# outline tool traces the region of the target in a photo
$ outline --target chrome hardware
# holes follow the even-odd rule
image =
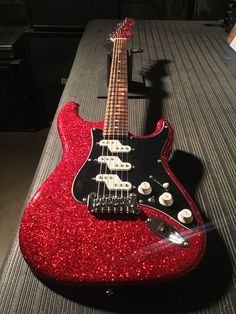
[[[150,230],[160,237],[165,239],[174,244],[185,248],[189,247],[189,242],[182,233],[181,233],[166,222],[156,217],[149,217],[146,222]]]
[[[155,203],[155,201],[156,201],[154,196],[153,196],[149,198],[148,197],[148,202],[151,203]]]
[[[88,207],[90,212],[94,214],[134,214],[136,215],[140,213],[140,210],[136,194],[132,193],[129,196],[125,197],[118,197],[114,195],[112,196],[103,196],[95,195],[97,194],[93,192],[89,194],[88,199]]]

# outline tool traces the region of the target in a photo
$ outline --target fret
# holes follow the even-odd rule
[[[117,123],[126,122],[128,123],[128,119],[127,118],[123,118],[123,116],[120,116],[118,120],[118,118],[117,115],[114,119],[110,119],[110,121],[116,121]],[[112,117],[112,115],[109,116]]]
[[[127,60],[127,39],[118,38],[114,40],[113,54],[110,75],[107,102],[104,124],[104,128],[103,133],[104,136],[128,136],[128,83]]]
[[[116,106],[121,107],[124,109],[126,109],[126,107],[124,105],[124,101],[121,99],[118,100],[116,99],[115,98],[113,102],[111,99],[107,105],[107,107],[112,108],[114,108],[115,110]]]
[[[118,124],[118,122],[114,122],[114,121],[108,124],[107,127],[109,125],[110,126],[114,126],[115,125],[120,127],[121,128],[129,126],[128,125],[128,121],[125,121],[124,120],[120,121]],[[120,126],[120,123],[122,123],[122,126]]]
[[[122,128],[118,126],[112,125],[112,126],[114,130],[111,131],[114,132],[126,132],[127,130],[128,125],[127,125],[123,127]],[[110,126],[106,128],[104,128],[105,131],[110,132]]]
[[[126,96],[122,94],[123,95],[116,94],[118,95],[113,95],[113,96],[108,98],[107,102],[112,103],[116,101],[118,99],[120,101],[122,100],[125,107],[127,104]]]
[[[122,121],[128,121],[128,118],[125,117],[121,114],[119,114],[120,118],[119,116],[119,120],[118,119],[117,114],[114,118],[114,121],[118,120],[116,121],[124,120]],[[107,114],[111,117],[113,117],[113,113],[111,113]]]
[[[120,70],[118,73],[118,70],[115,74],[114,72],[114,75],[111,75],[111,80],[114,79],[112,80],[116,80],[118,75],[119,77],[118,81],[120,79],[126,79],[125,73],[122,73],[123,72],[126,70],[122,70],[122,72]]]

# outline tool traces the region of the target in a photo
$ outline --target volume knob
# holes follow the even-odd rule
[[[164,192],[159,198],[159,203],[164,206],[168,206],[166,207],[172,206],[173,202],[174,202],[171,193],[167,192]]]
[[[151,194],[152,190],[151,185],[149,184],[150,183],[145,181],[141,183],[138,187],[138,192],[143,195],[147,195]]]
[[[188,224],[192,222],[193,220],[193,216],[192,212],[188,209],[184,209],[182,210],[178,213],[178,217],[177,215],[179,221],[183,223]]]

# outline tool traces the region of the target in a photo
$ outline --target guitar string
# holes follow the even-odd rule
[[[127,39],[125,42],[125,47],[124,51],[125,57],[125,83],[126,87],[125,94],[125,125],[124,123],[125,127],[126,139],[125,143],[128,147],[129,142],[128,125],[128,72],[129,74],[128,67],[128,48]],[[126,181],[129,182],[129,171],[131,171],[131,169],[126,171]],[[129,159],[129,152],[127,152],[126,155],[125,161],[128,163]],[[127,190],[127,198],[129,198],[129,190]]]
[[[121,92],[119,96],[118,95],[119,103],[120,101],[119,107],[121,110],[121,118],[118,122],[121,124],[121,128],[119,124],[119,129],[121,129],[121,135],[123,139],[124,145],[127,145],[127,135],[126,124],[125,120],[127,115],[126,109],[127,111],[127,77],[126,79],[127,73],[127,65],[128,67],[127,60],[127,41],[124,37],[121,41],[121,45],[120,49],[121,53],[120,72],[120,79],[121,85],[120,83]],[[127,169],[125,170],[121,170],[121,179],[124,183],[125,179],[128,181],[128,171]],[[123,151],[122,150],[121,155],[122,162],[127,162],[128,153]],[[126,194],[127,198],[129,196],[129,192],[127,189]],[[122,189],[122,198],[124,195],[124,193]],[[126,176],[125,174],[126,171]]]
[[[121,123],[121,137],[124,138],[124,126],[123,122],[124,116],[124,106],[123,99],[124,77],[124,70],[123,65],[124,67],[123,60],[124,62],[123,54],[124,44],[123,46],[124,40],[123,38],[121,41],[120,54],[121,58],[120,63],[120,73],[119,71],[120,75],[121,73],[119,83],[122,90],[122,91],[119,96],[118,94],[119,104],[119,108],[121,111],[121,118],[119,119],[119,123]],[[125,171],[121,170],[121,179],[123,183],[124,181],[124,172]],[[124,161],[124,154],[122,150],[121,155],[121,159],[123,163]],[[124,197],[123,192],[123,188],[121,191],[121,195],[122,199]],[[119,127],[120,129],[120,124]],[[123,146],[123,143],[122,144]]]
[[[121,61],[120,60],[120,40],[121,39],[117,38],[117,48],[116,61],[117,59],[116,68],[116,85],[115,83],[116,88],[115,95],[115,111],[113,115],[114,122],[115,126],[118,120],[118,124],[114,130],[114,136],[117,135],[115,136],[119,137],[120,131],[120,121],[119,102],[119,83],[120,75],[119,77],[120,65]],[[119,193],[119,189],[116,189],[115,192],[115,197],[118,198]],[[116,168],[116,174],[120,179],[120,176],[118,176],[118,171]],[[120,197],[122,197],[122,190],[120,190]],[[118,153],[116,155],[119,159],[119,153]]]
[[[126,87],[126,81],[125,83],[126,77],[127,66],[126,57],[126,44],[127,40],[123,37],[120,41],[120,55],[119,74],[120,72],[119,81],[119,92],[118,99],[121,119],[120,117],[119,122],[119,130],[123,141],[122,145],[126,145],[126,127],[124,122],[126,117],[126,98],[127,94]],[[127,174],[127,169],[122,168],[121,173],[121,178],[122,182],[125,182],[125,171]],[[127,158],[127,152],[125,153],[122,149],[121,156],[122,163],[126,161],[124,156],[126,155]],[[121,197],[123,198],[125,193],[123,188],[121,191]]]
[[[99,199],[100,191],[101,181],[98,180],[97,194],[96,196],[97,202]],[[99,178],[102,174],[102,171],[103,165],[101,162],[99,169]],[[104,153],[105,146],[102,146],[102,155],[103,157]],[[103,140],[105,140],[104,134],[102,137]],[[98,163],[98,160],[97,161]]]
[[[116,60],[115,67],[115,76],[114,83],[115,81],[114,87],[115,85],[114,100],[112,110],[112,123],[113,129],[112,127],[113,133],[113,141],[119,135],[120,129],[120,123],[119,125],[120,119],[116,114],[119,109],[119,79],[120,59],[120,40],[118,37],[116,40],[116,45],[115,62]],[[119,189],[117,187],[115,190],[115,198],[118,198],[118,193]],[[115,170],[115,175],[119,177],[118,175],[118,171],[116,168]],[[119,155],[116,151],[116,156],[114,156],[119,158]],[[116,149],[118,148],[117,143],[118,142],[114,141],[116,144]],[[118,124],[117,126],[117,122],[118,120]]]
[[[107,140],[109,140],[110,135],[112,128],[112,122],[113,110],[113,106],[110,104],[114,104],[115,86],[115,84],[113,84],[114,78],[114,73],[117,66],[116,58],[115,57],[117,52],[115,51],[117,50],[116,46],[116,42],[114,39],[114,44],[112,58],[111,70],[110,74],[109,85],[109,90],[108,109],[108,114],[106,118],[106,129],[105,133],[107,133]],[[105,170],[104,177],[108,177],[107,175],[108,167],[106,161],[105,162]],[[103,198],[105,198],[106,184],[104,181],[103,190]],[[106,150],[106,156],[103,157],[108,157],[109,155],[109,149],[107,145]],[[109,198],[111,196],[111,192],[108,187],[109,194]],[[113,157],[113,153],[112,151],[112,155]]]
[[[110,128],[111,106],[113,94],[113,86],[112,81],[113,77],[114,65],[114,47],[113,49],[112,58],[110,74],[108,90],[107,107],[107,111],[105,127],[106,128],[105,131],[107,141],[111,140],[110,139],[110,134],[109,136]],[[105,171],[104,171],[103,190],[103,199],[105,199],[106,191],[106,184],[107,172],[108,168],[107,163],[109,163],[108,158],[107,158],[109,155],[109,145],[106,145],[106,153],[102,156],[105,158],[104,163]],[[110,197],[110,192],[108,187],[109,195]],[[108,183],[109,185],[109,180]]]
[[[110,130],[112,134],[112,141],[117,144],[117,142],[115,142],[115,121],[114,116],[115,118],[116,99],[116,95],[117,83],[116,85],[117,75],[118,59],[117,57],[118,43],[116,39],[114,41],[114,56],[113,54],[114,62],[114,66],[113,71],[114,69],[113,76],[113,83],[112,81],[113,89],[113,93],[111,110],[110,123]],[[115,157],[116,157],[113,150],[112,151],[112,158]],[[117,198],[117,189],[115,189],[115,198]],[[113,176],[113,187],[115,184],[115,180]],[[117,171],[115,171],[115,175],[117,175]],[[111,197],[111,190],[109,196]],[[115,145],[115,149],[117,149],[117,145],[116,147]],[[114,163],[115,165],[116,168],[116,163]],[[112,169],[112,173],[113,175],[113,171]]]
[[[118,132],[123,140],[124,144],[127,144],[126,131],[126,126],[124,122],[127,114],[126,111],[127,103],[124,102],[126,102],[127,92],[127,85],[126,87],[127,82],[125,82],[127,74],[127,55],[123,55],[128,53],[127,52],[127,51],[125,38],[118,40],[119,46],[119,58],[118,63],[119,61],[118,75],[117,73],[118,80],[117,87],[118,85],[117,94],[117,103],[119,112],[118,127]],[[125,173],[126,171],[126,177],[127,179],[128,172],[127,170],[123,170],[123,167],[121,170],[121,181],[124,182]],[[122,149],[121,156],[121,161],[122,163],[126,161],[127,161],[127,152],[126,154],[126,158],[123,156],[125,155],[123,150]],[[124,196],[124,189],[121,189],[121,198],[125,197]],[[129,196],[129,192],[127,190],[126,193],[127,197]]]
[[[116,99],[117,99],[116,104],[117,109],[119,114],[118,115],[118,126],[117,128],[118,132],[116,133],[120,134],[120,123],[122,115],[121,114],[120,109],[120,105],[119,92],[121,76],[120,77],[121,65],[122,62],[121,59],[122,54],[121,49],[121,41],[122,40],[118,39],[118,48],[119,46],[118,61],[117,78],[117,82]],[[120,195],[121,199],[123,196],[123,192],[121,187],[120,191]],[[121,169],[121,173],[120,178],[122,182],[123,180],[123,178],[122,171]],[[121,152],[121,165],[123,161],[122,154]],[[121,145],[123,145],[122,140],[121,141]]]
[[[115,139],[115,135],[116,127],[115,129],[117,116],[116,114],[117,110],[117,92],[118,78],[119,60],[119,53],[117,54],[118,49],[119,51],[119,41],[120,40],[116,39],[116,48],[117,46],[116,53],[116,63],[115,80],[115,89],[113,111],[112,120],[113,118],[113,126],[114,124],[113,131],[113,140]],[[115,192],[115,197],[117,200],[118,196],[118,190],[116,187]],[[118,175],[118,172],[116,168],[115,175]],[[115,142],[116,144],[116,150],[117,148],[117,142]],[[118,153],[116,153],[117,158],[118,157]]]
[[[115,42],[116,43],[115,58],[116,63],[115,64],[115,75],[114,79],[115,85],[114,83],[115,88],[113,105],[112,110],[112,127],[113,141],[117,135],[118,138],[119,137],[122,130],[121,128],[122,124],[120,125],[120,95],[120,89],[119,91],[121,76],[120,77],[121,69],[121,63],[122,49],[121,45],[122,41],[120,38],[117,38]],[[118,198],[118,191],[120,190],[120,196],[122,199],[123,195],[123,191],[122,189],[115,189],[115,198]],[[115,175],[118,176],[123,182],[123,175],[121,170],[121,179],[118,175],[118,169],[115,169]],[[121,154],[121,163],[123,160],[123,154]],[[115,156],[119,158],[119,154],[117,152]],[[118,118],[116,114],[116,113],[118,113]],[[117,142],[114,141],[116,144],[117,146]]]
[[[127,40],[128,39],[124,38],[120,40],[120,56],[121,56],[119,72],[120,74],[120,79],[119,83],[121,83],[119,87],[120,87],[119,91],[121,91],[117,97],[118,97],[119,101],[119,109],[121,109],[121,119],[119,119],[119,130],[121,130],[121,135],[124,140],[124,145],[128,145],[127,123],[128,113],[128,88],[127,84],[128,80],[127,76],[128,74],[127,51]],[[124,181],[129,182],[128,179],[129,180],[128,174],[129,170],[125,169],[121,171],[121,179],[124,183]],[[128,154],[130,153],[122,151],[121,156],[122,162],[128,162]],[[126,191],[126,196],[129,197],[129,190]],[[122,197],[124,196],[124,192],[122,189],[121,196]]]
[[[112,89],[113,87],[111,83],[113,68],[111,64],[111,70],[109,79],[108,94],[107,103],[106,107],[105,116],[104,127],[106,127],[106,130],[103,131],[103,140],[108,140],[108,135],[106,135],[107,131],[106,131],[109,127],[109,122],[108,124],[110,112],[110,106],[109,101],[111,101]],[[103,147],[102,145],[102,155],[100,156],[104,156],[108,154],[108,148],[105,143]],[[100,191],[100,189],[102,181],[98,181],[97,196],[97,200],[99,199]],[[103,163],[101,162],[100,166],[99,175],[102,175]],[[104,184],[103,191],[103,196],[104,198],[105,188],[105,182],[102,183]],[[105,173],[106,171],[106,162],[105,164]],[[107,153],[105,153],[105,150],[107,150]],[[112,57],[112,62],[113,60],[113,55]]]
[[[120,97],[122,105],[121,107],[122,109],[121,121],[122,131],[122,138],[124,138],[124,114],[125,116],[124,107],[125,107],[124,102],[124,94],[125,92],[123,91],[124,87],[124,53],[125,44],[124,46],[125,39],[122,40],[121,54],[121,58],[122,60],[121,65],[122,69],[120,73],[122,73],[121,78],[122,93],[121,94],[122,97]],[[122,170],[122,181],[124,181],[124,170]],[[124,162],[124,154],[122,150],[122,162]],[[123,196],[123,189],[122,191],[122,198]],[[125,145],[125,141],[124,139],[124,143]]]

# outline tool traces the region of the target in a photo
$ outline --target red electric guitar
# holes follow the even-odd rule
[[[205,236],[202,219],[193,201],[175,177],[168,165],[168,156],[171,146],[173,134],[169,121],[159,120],[154,133],[143,137],[131,135],[128,130],[127,39],[132,36],[133,19],[126,18],[111,36],[113,51],[106,110],[104,122],[86,122],[78,116],[76,103],[67,103],[61,110],[58,117],[58,128],[63,146],[63,156],[61,162],[33,197],[26,209],[21,222],[19,237],[21,250],[26,261],[36,274],[46,279],[68,283],[113,283],[161,281],[177,278],[191,271],[201,259],[205,246]]]

